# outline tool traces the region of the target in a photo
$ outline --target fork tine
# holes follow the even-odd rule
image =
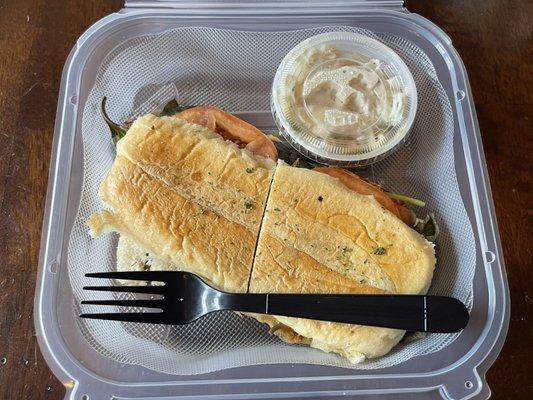
[[[81,304],[90,305],[103,305],[116,306],[135,307],[139,307],[158,308],[163,309],[164,302],[161,300],[136,299],[135,299],[130,300],[94,300],[82,301]]]
[[[82,314],[78,316],[81,318],[88,318],[93,319],[108,320],[128,322],[150,323],[165,324],[174,324],[179,323],[170,319],[166,313],[139,313],[133,312],[131,313],[92,313]]]
[[[173,272],[169,271],[128,271],[120,272],[115,271],[111,272],[103,272],[89,273],[85,274],[86,277],[95,278],[121,279],[128,280],[158,281],[166,282],[171,279],[175,276]]]
[[[119,292],[142,293],[151,294],[164,294],[167,289],[165,286],[86,286],[82,288],[85,290],[102,291]]]

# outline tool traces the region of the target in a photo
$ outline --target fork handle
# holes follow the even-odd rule
[[[468,324],[469,314],[464,304],[455,298],[441,296],[421,295],[335,295],[279,294],[232,294],[230,302],[224,308],[239,311],[335,322],[383,327],[412,331],[447,333],[460,331]]]

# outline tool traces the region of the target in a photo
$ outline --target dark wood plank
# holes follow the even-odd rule
[[[42,219],[49,164],[49,158],[61,72],[67,55],[82,32],[98,19],[120,8],[121,1],[75,1],[14,0],[0,3],[0,110],[0,221],[0,257],[2,261],[0,281],[0,359],[6,359],[5,364],[0,363],[0,399],[62,399],[65,391],[61,383],[52,375],[42,357],[36,343],[32,312]]]
[[[494,399],[533,399],[533,384],[532,380],[533,356],[531,349],[533,334],[530,312],[533,301],[532,274],[531,269],[533,261],[529,239],[533,233],[532,224],[532,212],[533,188],[532,184],[533,124],[533,26],[532,21],[533,3],[525,1],[488,0],[484,1],[405,1],[409,11],[420,14],[433,21],[449,34],[467,69],[474,97],[493,194],[511,294],[511,318],[509,332],[502,353],[487,375]]]
[[[0,399],[61,399],[65,390],[49,371],[36,345],[32,315],[33,295],[50,150],[61,69],[70,50],[81,33],[95,21],[121,7],[120,0],[69,1],[10,0],[0,3],[0,107],[3,111],[0,115],[0,255],[3,262],[0,280],[0,359],[5,358],[6,364],[0,363]],[[468,70],[482,134],[512,296],[512,313],[510,330],[503,352],[487,376],[495,399],[524,399],[533,397],[531,374],[533,357],[529,346],[533,342],[531,318],[528,313],[533,302],[531,270],[532,258],[529,240],[532,236],[532,140],[533,58],[532,23],[533,7],[526,1],[487,0],[483,2],[406,0],[407,8],[432,20],[450,35]]]

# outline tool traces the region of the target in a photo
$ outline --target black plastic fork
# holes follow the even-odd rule
[[[414,331],[447,333],[461,331],[467,324],[470,317],[466,308],[459,300],[450,297],[423,295],[390,295],[284,294],[242,294],[222,292],[210,286],[197,276],[189,272],[161,271],[149,272],[107,272],[86,274],[86,277],[163,282],[161,286],[87,286],[85,290],[137,293],[159,295],[157,299],[103,300],[82,301],[82,304],[91,305],[137,307],[162,310],[158,312],[138,312],[81,314],[80,318],[87,318],[133,322],[179,325],[190,323],[212,312],[226,310],[312,319],[317,320],[383,327]]]

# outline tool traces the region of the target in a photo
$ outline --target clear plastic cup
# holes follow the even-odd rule
[[[290,144],[308,158],[326,164],[352,166],[372,164],[391,153],[406,137],[415,117],[417,105],[417,95],[415,83],[409,69],[398,55],[391,49],[378,41],[363,35],[347,32],[331,32],[311,37],[294,47],[285,57],[279,66],[273,82],[271,104],[274,117],[281,133]]]

